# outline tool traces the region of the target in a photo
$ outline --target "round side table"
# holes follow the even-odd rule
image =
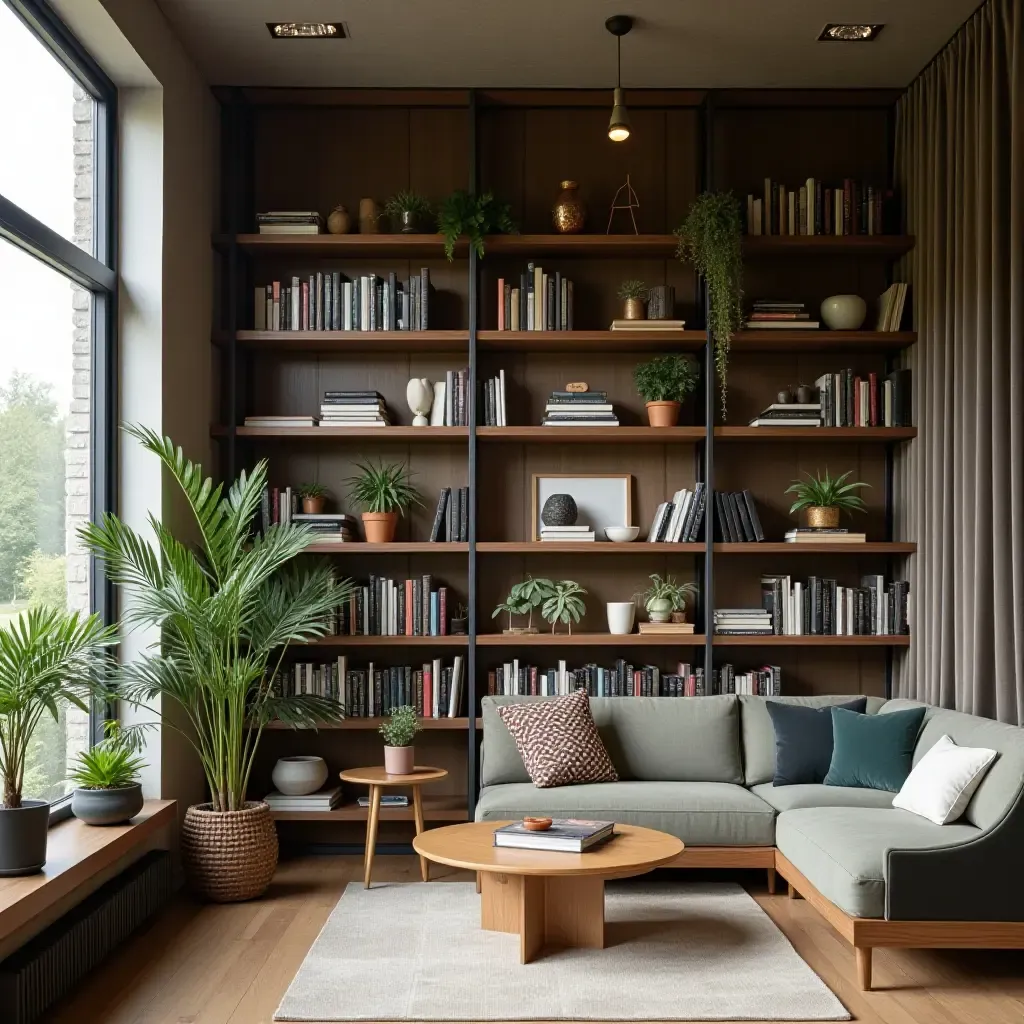
[[[416,765],[412,774],[404,775],[390,775],[380,766],[372,766],[341,771],[341,781],[369,786],[370,801],[364,863],[364,888],[370,888],[372,870],[380,813],[381,790],[389,788],[409,788],[412,792],[416,836],[420,835],[424,829],[423,811],[420,791],[423,784],[445,778],[449,772],[443,769]],[[424,882],[429,881],[429,863],[426,857],[420,856],[421,876]]]

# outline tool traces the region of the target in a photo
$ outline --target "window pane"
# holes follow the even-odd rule
[[[10,244],[0,241],[0,373],[0,618],[7,620],[34,604],[89,610],[88,562],[74,534],[89,514],[91,294]],[[34,738],[26,777],[25,796],[54,800],[69,791],[64,780],[67,761],[89,745],[89,717],[76,709],[61,713],[59,722],[45,716]]]
[[[0,189],[0,194],[86,251],[93,255],[93,224],[92,177],[95,104],[13,12],[0,0]]]

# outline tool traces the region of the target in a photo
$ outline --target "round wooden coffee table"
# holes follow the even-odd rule
[[[420,787],[425,783],[445,778],[448,773],[445,769],[422,766],[415,766],[413,773],[408,775],[390,775],[380,766],[350,769],[340,772],[340,779],[345,782],[368,785],[370,792],[370,803],[364,861],[364,888],[371,888],[371,877],[380,813],[381,789],[396,787],[410,788],[412,792],[416,835],[423,833],[424,823]],[[421,876],[424,882],[429,881],[429,867],[427,859],[420,856]]]
[[[684,844],[673,836],[646,828],[616,823],[614,837],[596,849],[580,854],[515,849],[493,846],[493,832],[509,821],[485,821],[442,827],[417,835],[412,844],[417,853],[429,860],[478,872],[481,896],[481,925],[483,929],[520,934],[520,963],[532,962],[545,946],[604,948],[604,881],[642,874],[673,861],[683,852]]]

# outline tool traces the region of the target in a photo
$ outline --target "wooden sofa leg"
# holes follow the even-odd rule
[[[872,984],[872,948],[857,946],[855,950],[857,972],[859,987],[865,991],[870,991]]]
[[[787,888],[788,898],[792,900],[796,900],[801,898],[800,894],[791,882],[787,884]]]
[[[476,877],[475,881],[477,894],[481,894],[481,876],[480,872],[476,872]]]
[[[769,894],[775,894],[777,887],[777,874],[775,868],[767,868],[767,882]]]

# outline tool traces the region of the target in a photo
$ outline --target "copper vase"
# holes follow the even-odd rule
[[[558,196],[552,211],[554,228],[559,233],[578,233],[582,231],[585,223],[585,209],[578,195],[578,184],[574,181],[566,180],[561,182],[561,191]]]
[[[624,300],[624,319],[631,320],[641,320],[645,319],[645,306],[643,298],[628,298]]]
[[[840,518],[840,512],[838,508],[825,506],[812,506],[807,508],[807,523],[809,528],[816,529],[834,529],[839,526]]]

